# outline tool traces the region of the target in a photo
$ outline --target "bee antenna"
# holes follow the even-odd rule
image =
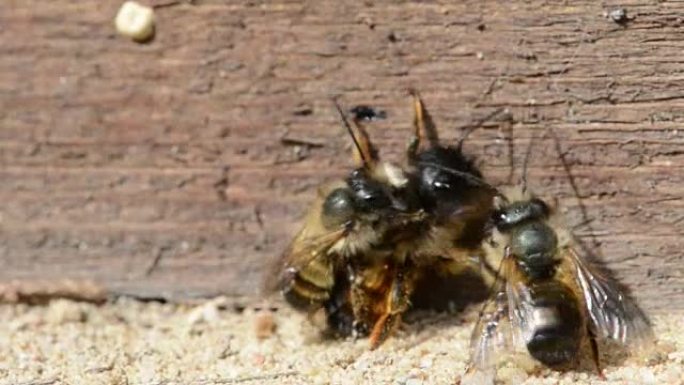
[[[508,174],[506,180],[506,185],[512,185],[515,173],[515,167],[514,163],[515,157],[514,129],[513,124],[509,124],[508,129],[509,133],[506,139],[508,143],[508,153],[509,169]]]
[[[523,169],[521,179],[522,189],[523,193],[527,193],[527,174],[528,170],[529,160],[531,153],[532,146],[534,142],[534,137],[532,137],[528,145],[525,155],[523,163]]]
[[[490,113],[484,117],[478,120],[471,124],[464,126],[460,128],[464,132],[459,139],[457,145],[457,149],[460,151],[462,148],[464,142],[470,134],[478,128],[483,127],[484,123],[492,119],[498,115],[506,109],[502,107]]]
[[[409,88],[408,92],[413,97],[414,115],[414,136],[419,140],[427,140],[430,146],[433,147],[439,145],[439,136],[434,122],[431,115],[426,108],[418,91],[413,88]]]
[[[587,209],[582,200],[579,191],[576,181],[573,175],[569,164],[566,158],[558,137],[554,132],[547,130],[550,136],[553,138],[556,151],[560,159],[565,172],[568,178],[569,183],[577,199],[579,209],[583,219],[590,231],[592,247],[597,250],[601,247],[592,228],[588,219],[589,217]],[[582,244],[581,245],[587,252],[587,248]]]
[[[346,117],[341,107],[337,101],[333,96],[332,101],[336,108],[347,131],[349,135],[350,135],[362,161],[364,166],[370,165],[370,159],[366,159],[365,154],[357,138]]]

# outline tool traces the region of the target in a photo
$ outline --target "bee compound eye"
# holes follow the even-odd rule
[[[332,191],[326,198],[323,204],[323,209],[321,214],[323,223],[326,228],[338,227],[347,223],[353,218],[355,212],[354,199],[350,190],[343,188],[339,188]]]

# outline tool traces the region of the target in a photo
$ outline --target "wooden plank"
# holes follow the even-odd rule
[[[388,159],[400,160],[412,119],[406,88],[418,87],[447,140],[458,138],[460,128],[502,106],[508,108],[515,138],[515,160],[518,166],[529,139],[550,128],[561,138],[605,258],[648,309],[684,308],[684,201],[684,138],[680,126],[684,118],[684,81],[679,34],[684,3],[621,1],[633,19],[623,26],[603,17],[608,8],[590,0],[568,3],[489,1],[374,2],[370,3],[300,0],[231,2],[202,0],[157,10],[157,37],[149,44],[137,45],[115,35],[112,21],[120,1],[21,0],[0,4],[0,221],[0,280],[94,279],[116,293],[177,299],[222,293],[237,298],[255,294],[265,265],[280,252],[297,227],[317,184],[343,174],[350,165],[347,140],[328,98],[339,94],[344,105],[371,104],[387,111],[388,119],[371,126],[371,134]],[[543,197],[558,197],[566,207],[570,225],[580,223],[579,208],[552,145],[541,142],[533,153],[529,180]],[[466,146],[492,181],[505,181],[509,166],[504,124],[494,122],[473,133]],[[282,137],[313,139],[320,147],[293,146],[280,142]],[[586,238],[592,233],[582,227],[577,233]]]

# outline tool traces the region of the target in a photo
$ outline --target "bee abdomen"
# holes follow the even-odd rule
[[[283,288],[282,292],[285,299],[289,304],[298,309],[303,310],[307,310],[315,306],[319,306],[323,303],[328,300],[330,296],[330,292],[328,288],[321,288],[296,276],[287,287]]]
[[[577,356],[580,346],[580,336],[573,330],[562,324],[558,324],[553,327],[540,329],[535,330],[531,340],[527,344],[527,349],[534,358],[546,365],[552,367],[566,364],[571,362]]]
[[[526,344],[529,352],[534,358],[546,365],[552,367],[568,364],[576,358],[580,349],[581,341],[583,335],[582,326],[583,328],[582,316],[577,299],[568,287],[557,281],[549,281],[542,284],[535,284],[532,288],[532,295],[533,305],[530,336]]]
[[[284,287],[282,291],[287,302],[297,309],[309,309],[312,307],[319,306],[329,299],[334,283],[334,279],[331,265],[322,263],[312,263],[307,268],[294,272],[291,278]]]

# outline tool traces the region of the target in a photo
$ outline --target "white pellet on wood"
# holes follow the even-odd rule
[[[121,7],[115,19],[115,25],[118,33],[131,39],[138,42],[143,42],[148,40],[154,35],[154,12],[152,8],[144,6],[134,1],[126,1]]]

